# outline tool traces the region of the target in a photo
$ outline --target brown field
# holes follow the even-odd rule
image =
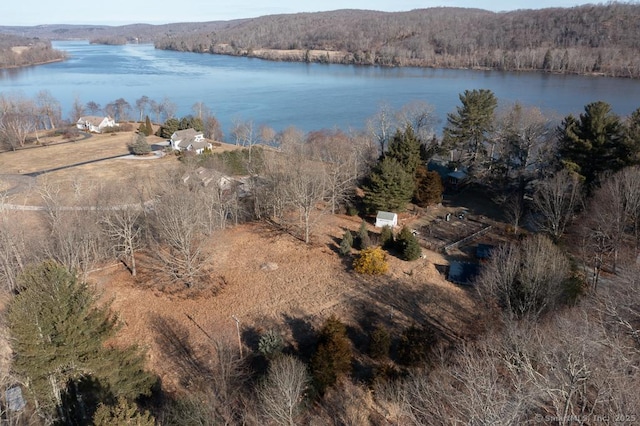
[[[337,254],[337,244],[345,229],[356,231],[360,223],[357,218],[327,215],[317,230],[314,243],[308,246],[292,236],[260,223],[242,225],[223,231],[211,238],[210,249],[212,272],[211,280],[225,284],[217,296],[205,289],[197,295],[177,294],[170,295],[153,289],[152,280],[144,278],[135,281],[120,264],[97,272],[93,277],[125,325],[120,334],[120,341],[125,344],[138,343],[147,349],[149,364],[170,390],[179,390],[179,368],[163,346],[167,336],[177,334],[187,338],[195,349],[211,346],[210,337],[237,343],[234,315],[240,320],[244,350],[257,350],[257,337],[266,330],[274,328],[281,331],[295,350],[307,352],[312,336],[311,329],[318,329],[329,315],[336,314],[352,328],[356,345],[366,345],[367,333],[376,322],[385,323],[396,337],[402,328],[414,323],[431,325],[448,341],[471,338],[482,326],[473,291],[461,288],[445,281],[437,266],[448,262],[435,252],[428,252],[427,258],[408,263],[389,255],[390,273],[381,277],[363,277],[351,271],[350,264]]]
[[[97,186],[130,179],[151,179],[155,176],[175,170],[180,164],[175,156],[169,154],[163,158],[133,159],[129,157],[121,158],[110,158],[118,156],[127,156],[129,152],[127,146],[134,136],[133,131],[109,134],[94,134],[87,138],[71,142],[63,141],[60,137],[52,138],[41,138],[45,145],[34,148],[0,153],[0,191],[11,191],[7,201],[15,204],[34,205],[42,205],[42,200],[37,191],[38,184],[44,181],[60,187],[62,191],[61,195],[63,199],[70,199],[73,194],[79,191],[87,191]],[[166,140],[155,136],[150,136],[147,141],[153,146]],[[214,147],[214,152],[238,148],[233,145],[223,144],[219,147]],[[48,172],[35,177],[27,175],[48,170]],[[155,146],[154,149],[161,150],[162,146]]]
[[[137,343],[146,349],[149,367],[160,376],[165,388],[176,391],[182,389],[179,366],[166,347],[167,339],[173,335],[185,337],[196,356],[203,356],[211,345],[211,337],[237,343],[235,315],[240,321],[244,351],[256,350],[258,336],[267,329],[276,328],[284,334],[293,349],[305,354],[313,343],[313,333],[329,315],[335,314],[348,324],[354,345],[361,351],[365,351],[369,329],[376,323],[384,323],[396,338],[403,328],[411,324],[429,324],[447,343],[470,339],[483,328],[482,310],[478,308],[474,291],[447,282],[443,275],[448,262],[441,254],[425,250],[425,258],[409,263],[389,255],[390,273],[380,277],[362,277],[351,270],[351,261],[337,255],[339,241],[346,228],[356,232],[360,224],[360,218],[337,215],[325,215],[314,231],[313,242],[308,246],[290,234],[261,223],[244,224],[209,237],[210,282],[223,283],[222,290],[216,295],[205,285],[203,289],[169,294],[158,290],[143,253],[139,257],[139,277],[133,279],[121,264],[104,265],[90,276],[123,323],[118,339],[123,344]],[[22,174],[75,164],[126,153],[126,144],[132,138],[130,134],[96,135],[84,141],[0,154],[0,185],[4,174]],[[179,163],[175,156],[169,155],[163,158],[151,160],[111,159],[54,171],[37,177],[61,185],[69,197],[79,187],[89,191],[93,182],[107,183],[132,176],[147,177],[176,168]],[[12,202],[38,205],[42,202],[33,184],[10,196]],[[406,214],[400,219],[415,228],[421,223],[417,214]],[[25,217],[39,212],[10,212]],[[15,182],[4,177],[4,185],[15,186]]]

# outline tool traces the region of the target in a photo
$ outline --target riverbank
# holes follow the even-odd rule
[[[55,59],[44,61],[43,61],[32,63],[18,65],[8,66],[1,66],[0,64],[0,70],[8,70],[24,68],[29,67],[54,63],[61,62],[65,61],[68,57],[66,55],[62,58]]]

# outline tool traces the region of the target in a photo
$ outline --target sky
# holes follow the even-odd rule
[[[413,9],[445,6],[450,7],[480,8],[497,12],[521,9],[538,9],[550,7],[571,7],[590,2],[582,0],[479,0],[345,0],[306,1],[294,0],[161,0],[110,0],[97,2],[73,0],[0,0],[0,25],[11,26],[25,26],[51,24],[90,24],[119,25],[137,23],[159,24],[181,22],[198,22],[250,18],[266,15],[324,11],[343,9],[364,9],[384,11],[408,11]]]

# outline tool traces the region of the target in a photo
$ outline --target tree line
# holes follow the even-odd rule
[[[167,35],[156,39],[156,48],[192,52],[255,56],[278,60],[315,61],[370,65],[541,71],[558,73],[589,74],[636,78],[640,76],[640,66],[636,53],[640,43],[640,35],[635,24],[640,16],[640,6],[634,4],[611,3],[604,5],[587,5],[570,8],[560,8],[494,13],[477,9],[435,8],[389,13],[370,11],[344,10],[329,12],[266,16],[211,31]],[[315,50],[340,53],[315,56],[309,53]],[[294,49],[300,52],[277,53]]]

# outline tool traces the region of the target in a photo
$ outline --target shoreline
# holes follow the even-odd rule
[[[29,67],[33,66],[44,65],[52,63],[61,62],[62,62],[69,58],[66,57],[54,59],[46,61],[43,61],[35,63],[31,63],[22,65],[6,66],[0,66],[0,71],[5,70],[12,70]]]
[[[222,44],[212,51],[200,52],[194,51],[160,48],[154,46],[155,49],[171,51],[239,57],[244,57],[276,62],[316,63],[321,64],[350,65],[368,67],[395,68],[414,68],[454,70],[488,71],[522,73],[535,73],[542,74],[610,78],[640,80],[632,76],[612,75],[600,72],[583,73],[553,70],[535,69],[502,69],[480,66],[473,67],[463,66],[457,67],[453,66],[433,65],[414,63],[406,64],[388,64],[372,62],[356,62],[352,60],[353,54],[346,51],[324,50],[316,49],[304,50],[296,49],[288,50],[261,48],[235,51],[226,44]]]

